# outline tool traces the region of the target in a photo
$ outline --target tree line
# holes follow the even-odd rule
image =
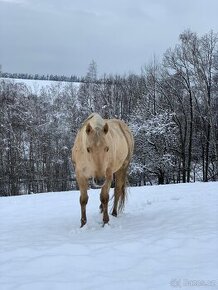
[[[133,132],[135,140],[135,151],[129,174],[129,185],[162,184],[166,183],[191,182],[196,180],[209,181],[218,180],[218,36],[212,31],[202,36],[190,31],[184,31],[179,37],[178,44],[173,48],[167,49],[160,63],[154,58],[151,63],[145,66],[141,75],[130,74],[125,76],[115,75],[105,75],[98,80],[97,75],[97,64],[93,61],[90,65],[84,80],[79,86],[72,83],[51,85],[47,90],[42,89],[36,96],[25,84],[4,80],[0,80],[0,195],[10,195],[54,191],[68,190],[76,187],[75,177],[70,158],[71,148],[78,129],[91,112],[98,112],[105,118],[115,117],[122,119],[128,123]]]
[[[73,82],[80,82],[84,79],[74,75],[69,76],[53,74],[38,74],[20,73],[0,72],[0,76],[1,78],[20,79],[40,80],[42,80],[58,81]]]

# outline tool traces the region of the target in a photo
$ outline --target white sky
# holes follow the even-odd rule
[[[66,74],[84,75],[92,58],[97,62],[99,75],[106,73],[117,73],[121,74],[130,72],[139,73],[144,65],[151,61],[154,55],[160,59],[168,47],[174,47],[178,40],[179,34],[188,28],[201,35],[210,31],[218,32],[218,0],[185,0],[179,1],[173,0],[61,0],[0,0],[0,61],[3,71],[16,72]]]

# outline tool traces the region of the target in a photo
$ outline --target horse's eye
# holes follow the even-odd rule
[[[108,152],[109,151],[109,147],[107,145],[105,148],[105,152]]]
[[[87,152],[90,153],[91,152],[91,148],[89,147],[87,147]]]

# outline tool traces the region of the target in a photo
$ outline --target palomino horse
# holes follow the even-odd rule
[[[113,178],[113,174],[115,173],[115,180],[114,201],[112,213],[113,216],[117,216],[118,210],[122,210],[124,206],[126,193],[125,189],[126,185],[126,180],[127,170],[133,153],[134,143],[133,137],[127,125],[123,121],[116,119],[104,119],[96,113],[93,113],[87,118],[77,134],[72,151],[72,160],[75,166],[76,177],[80,191],[81,217],[81,228],[87,223],[86,212],[86,207],[88,200],[88,196],[87,192],[88,186],[88,179],[93,178],[94,183],[101,187],[100,199],[101,203],[100,208],[103,215],[103,225],[109,222],[108,208],[109,192]]]

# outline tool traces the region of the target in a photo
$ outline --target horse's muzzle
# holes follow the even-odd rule
[[[104,184],[105,182],[105,178],[93,178],[93,185],[97,188],[101,188]]]

